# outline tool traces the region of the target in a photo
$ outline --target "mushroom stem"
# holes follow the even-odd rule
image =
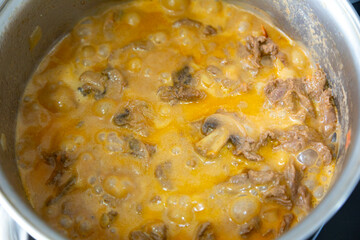
[[[223,127],[219,127],[221,128],[216,129],[209,134],[209,135],[205,137],[197,143],[196,143],[195,147],[198,153],[206,157],[211,157],[209,158],[215,157],[220,150],[226,143],[229,140],[230,132],[229,130]]]

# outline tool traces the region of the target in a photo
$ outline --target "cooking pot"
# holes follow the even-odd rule
[[[234,0],[235,3],[251,3],[253,11],[269,15],[273,23],[289,35],[292,39],[302,42],[308,49],[314,61],[320,63],[327,74],[335,97],[342,134],[338,136],[339,150],[335,173],[330,190],[319,205],[304,219],[281,238],[286,239],[303,239],[309,236],[336,213],[346,200],[359,180],[360,174],[360,117],[359,112],[360,100],[359,96],[360,78],[360,25],[358,17],[351,5],[346,0],[247,0]],[[53,47],[54,43],[70,31],[76,22],[86,15],[97,13],[98,6],[111,3],[111,1],[103,0],[0,0],[0,137],[0,203],[15,220],[29,233],[36,239],[64,239],[61,235],[51,228],[34,212],[27,199],[18,172],[15,153],[15,134],[17,111],[22,94],[29,78],[43,56]],[[41,38],[35,47],[30,47],[29,37],[36,27]]]

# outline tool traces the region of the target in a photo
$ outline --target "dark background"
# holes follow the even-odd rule
[[[323,227],[316,239],[318,240],[326,240],[330,239],[343,240],[355,240],[360,239],[360,184],[358,184],[351,196],[345,204],[333,218],[327,223]],[[360,16],[360,2],[353,4],[355,8]],[[314,237],[309,239],[315,239]]]

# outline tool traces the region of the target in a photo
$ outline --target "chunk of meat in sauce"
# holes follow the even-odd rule
[[[297,108],[298,103],[311,115],[309,116],[315,117],[315,111],[313,106],[305,90],[305,85],[302,79],[292,78],[288,78],[290,79],[284,80],[278,79],[270,80],[264,89],[265,94],[270,103],[280,105],[284,107],[289,111],[295,113],[299,111],[298,106]]]
[[[211,223],[210,222],[206,222],[202,224],[201,223],[196,232],[195,239],[198,240],[216,240],[213,227]]]
[[[278,47],[269,37],[263,36],[256,37],[252,36],[248,36],[246,40],[246,47],[247,51],[249,51],[251,55],[249,56],[251,61],[255,68],[260,68],[261,66],[261,61],[262,57],[266,56],[270,56],[273,60],[274,59],[279,55],[279,49]],[[282,61],[286,64],[286,58],[283,53],[280,56]]]
[[[286,182],[287,183],[289,187],[291,192],[292,198],[295,198],[300,181],[302,177],[301,177],[299,172],[296,168],[292,160],[290,160],[288,164],[285,166],[284,175]]]
[[[321,126],[321,130],[325,137],[329,137],[336,129],[336,125],[337,121],[336,112],[334,106],[332,102],[332,97],[331,90],[327,89],[321,94],[320,98],[319,107],[319,115]]]
[[[277,185],[280,180],[280,177],[278,173],[274,171],[270,170],[264,171],[259,171],[249,170],[248,173],[249,179],[252,184],[263,184],[271,182],[273,182]]]
[[[239,229],[239,233],[242,238],[246,238],[254,231],[258,230],[260,227],[261,222],[259,217],[254,217],[249,221],[241,225],[240,225]]]
[[[309,212],[310,211],[312,207],[311,198],[311,194],[305,186],[302,185],[298,187],[297,194],[297,198],[295,202],[297,206],[301,207],[303,209],[307,212]]]
[[[149,146],[148,148],[147,145],[140,140],[131,136],[126,136],[124,139],[126,143],[125,147],[124,152],[130,154],[135,157],[141,160],[146,164],[144,165],[148,165],[150,158]]]
[[[231,139],[230,137],[231,141],[235,146],[235,150],[233,152],[234,155],[238,156],[242,154],[249,160],[256,161],[260,161],[264,158],[255,152],[259,149],[258,148],[257,142],[253,139],[249,137],[244,137],[232,136]]]
[[[283,185],[278,185],[272,187],[263,194],[264,198],[268,200],[272,201],[285,207],[290,210],[292,207],[292,203],[288,196],[286,192],[286,187]]]
[[[186,26],[198,29],[204,36],[212,36],[217,34],[217,29],[210,25],[205,25],[202,23],[198,21],[191,19],[187,18],[183,18],[173,23],[173,27],[176,28],[183,27],[181,26]]]
[[[293,214],[289,213],[290,214],[285,214],[283,217],[282,221],[281,221],[278,233],[278,236],[282,235],[285,232],[289,230],[292,222],[293,222],[294,216]]]
[[[308,94],[311,98],[318,101],[320,96],[324,90],[326,83],[326,75],[324,71],[317,65],[317,67],[314,73],[310,79],[305,79],[305,84],[306,90]]]
[[[207,95],[203,91],[199,90],[192,86],[193,82],[193,78],[190,72],[190,69],[187,65],[178,71],[172,74],[173,86],[161,86],[158,91],[158,94],[161,100],[167,102],[174,104],[180,101],[189,102],[197,101],[202,99]]]
[[[155,223],[149,224],[142,226],[139,230],[135,230],[129,233],[129,240],[166,240],[167,238],[167,234],[168,230],[167,226],[163,223],[162,222],[159,222]]]
[[[321,137],[315,130],[304,125],[295,125],[284,131],[277,132],[277,139],[281,144],[276,148],[280,148],[290,152],[297,153],[309,147],[313,147],[317,152],[319,156],[322,160],[325,165],[329,165],[332,159],[332,155],[330,149],[325,145],[321,142],[323,141]]]

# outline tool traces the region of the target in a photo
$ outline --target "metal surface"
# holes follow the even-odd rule
[[[340,150],[334,184],[319,206],[312,211],[302,222],[280,238],[285,239],[303,239],[313,233],[337,211],[348,197],[359,179],[360,173],[360,134],[359,130],[360,120],[359,112],[360,58],[360,25],[357,15],[347,1],[341,0],[247,0],[239,0],[234,2],[242,3],[246,2],[258,7],[254,11],[262,10],[276,21],[273,23],[294,39],[300,41],[310,50],[315,62],[319,62],[329,76],[330,84],[334,90],[343,135],[339,136],[340,144]],[[76,22],[84,16],[95,12],[96,5],[110,1],[102,0],[9,0],[0,13],[0,136],[6,136],[7,146],[5,150],[0,147],[0,203],[15,220],[28,232],[37,239],[64,239],[47,225],[32,209],[27,200],[18,174],[14,150],[14,140],[18,103],[27,81],[36,65],[51,47],[55,41],[67,33]],[[39,44],[30,52],[29,47],[29,36],[36,26],[40,26],[43,34]],[[348,149],[345,148],[346,136],[349,130],[351,131],[351,143]]]

